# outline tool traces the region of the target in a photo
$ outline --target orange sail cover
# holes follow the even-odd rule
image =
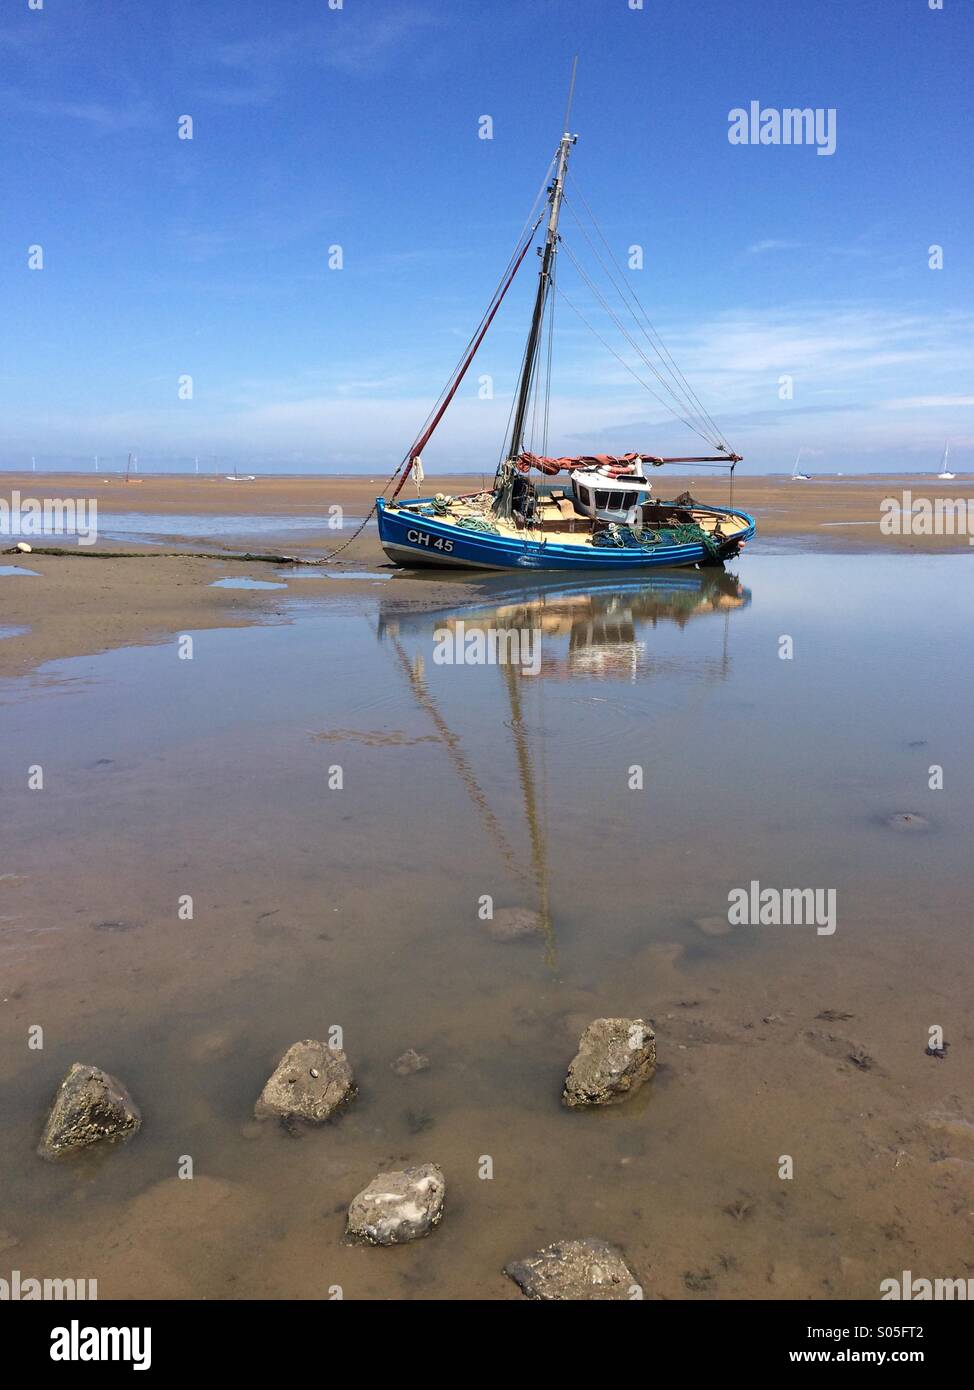
[[[612,477],[634,472],[643,461],[652,462],[656,461],[653,457],[634,453],[618,456],[603,455],[554,458],[539,456],[526,452],[520,454],[515,462],[518,469],[526,473],[534,468],[548,475],[554,475],[561,471],[570,472],[577,468],[608,467]]]

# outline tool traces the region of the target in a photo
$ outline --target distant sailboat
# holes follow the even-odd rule
[[[254,481],[257,475],[249,474],[242,475],[238,473],[236,464],[232,475],[225,475],[225,480],[230,481]]]
[[[811,480],[811,476],[799,469],[800,458],[803,451],[804,450],[800,449],[795,461],[791,477],[791,481],[802,481]]]
[[[937,474],[937,478],[941,480],[953,480],[956,476],[956,474],[948,470],[949,441],[946,441],[941,462],[941,471]]]

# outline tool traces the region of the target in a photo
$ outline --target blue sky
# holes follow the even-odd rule
[[[3,196],[0,202],[0,467],[104,465],[137,450],[144,468],[223,467],[237,461],[259,471],[342,470],[386,476],[402,456],[467,340],[510,253],[560,134],[571,55],[579,53],[572,174],[620,262],[639,244],[645,267],[626,273],[678,362],[750,472],[789,470],[800,446],[810,472],[933,468],[948,435],[958,470],[974,469],[974,308],[971,293],[974,14],[965,0],[787,0],[575,0],[347,0],[336,10],[325,0],[43,0],[5,0],[0,26],[0,99],[4,115]],[[549,445],[553,452],[696,451],[696,438],[665,414],[561,302],[558,306]],[[427,470],[494,467],[503,436],[537,273],[530,256],[451,411],[425,455]],[[728,113],[755,100],[767,107],[835,108],[836,151],[827,157],[811,146],[729,144]],[[637,360],[562,254],[563,291],[630,362]],[[569,210],[564,239],[591,273],[598,270]],[[43,246],[43,270],[28,270],[28,246]],[[178,139],[178,119],[193,116],[193,140]],[[328,269],[329,246],[343,247],[344,268]],[[943,246],[944,269],[928,267],[929,246]],[[493,118],[493,140],[477,138],[482,115]],[[193,377],[193,400],[178,398],[181,376]],[[479,399],[482,374],[492,377],[494,399]],[[793,378],[793,399],[780,399],[782,376]]]

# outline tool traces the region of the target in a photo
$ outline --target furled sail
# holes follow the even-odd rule
[[[522,452],[515,461],[517,468],[527,474],[532,468],[548,475],[554,475],[561,471],[571,472],[575,469],[601,467],[610,470],[608,476],[614,477],[638,471],[638,466],[643,462],[650,462],[659,465],[662,461],[647,455],[632,453],[621,456],[599,455],[554,458],[540,456],[527,452]]]
[[[570,472],[574,470],[599,467],[608,470],[608,476],[615,477],[637,472],[641,464],[649,463],[656,468],[668,463],[710,463],[730,467],[740,461],[740,456],[732,453],[710,456],[667,458],[647,454],[631,453],[620,456],[598,455],[551,458],[522,451],[514,462],[519,471],[527,473],[533,468],[548,475],[554,475],[561,471]]]

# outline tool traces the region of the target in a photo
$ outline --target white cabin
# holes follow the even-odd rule
[[[648,501],[652,486],[641,472],[629,472],[613,478],[611,467],[601,465],[573,471],[571,475],[573,498],[578,511],[594,519],[622,524],[636,517],[633,509]]]

